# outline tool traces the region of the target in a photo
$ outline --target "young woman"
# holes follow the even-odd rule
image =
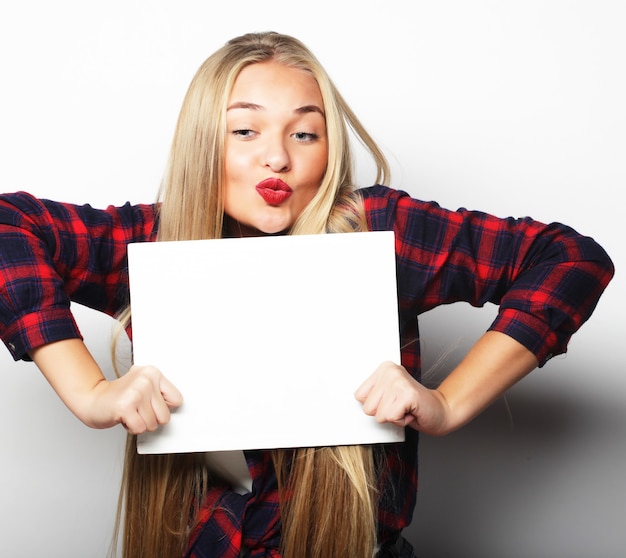
[[[204,62],[192,81],[182,107],[159,201],[153,205],[110,207],[104,210],[36,199],[23,192],[0,197],[0,335],[15,358],[32,358],[68,407],[82,422],[97,429],[122,424],[129,433],[122,502],[124,557],[328,557],[415,556],[400,532],[410,523],[416,495],[418,431],[441,436],[464,425],[528,372],[565,350],[570,337],[590,315],[614,271],[609,257],[593,240],[559,224],[545,225],[529,219],[500,219],[480,212],[448,211],[382,185],[357,190],[353,184],[350,130],[367,147],[378,169],[377,183],[387,183],[389,171],[384,157],[308,49],[294,38],[270,32],[236,37]],[[130,331],[125,245],[135,241],[182,240],[270,234],[319,234],[367,230],[395,230],[402,362],[381,364],[376,371],[364,371],[364,383],[354,389],[365,413],[406,427],[406,441],[401,444],[244,451],[252,486],[231,475],[219,475],[203,455],[136,455],[134,436],[166,423],[183,396],[156,367],[133,367],[116,381],[107,381],[83,343],[68,306],[71,300],[119,317]],[[421,386],[417,315],[436,306],[455,301],[500,304],[495,322],[452,373],[434,390]]]

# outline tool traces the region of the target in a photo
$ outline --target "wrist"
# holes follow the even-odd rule
[[[94,422],[91,418],[96,407],[95,401],[103,386],[107,383],[99,366],[93,358],[82,341],[78,339],[69,339],[44,345],[30,352],[30,356],[67,408],[80,420],[88,426],[94,426]]]

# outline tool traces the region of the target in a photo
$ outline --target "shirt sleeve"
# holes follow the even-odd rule
[[[552,356],[565,352],[570,338],[590,316],[614,272],[614,266],[604,249],[590,237],[583,236],[571,228],[558,223],[544,224],[528,218],[503,218],[462,208],[456,211],[445,210],[435,203],[412,199],[407,193],[383,187],[375,187],[364,191],[365,205],[372,230],[391,230],[395,232],[400,313],[408,319],[439,305],[462,300],[478,307],[490,302],[499,305],[499,311],[490,329],[508,334],[534,353],[541,366]]]
[[[117,314],[128,302],[128,287],[126,247],[129,242],[151,241],[154,237],[155,209],[153,205],[127,205],[102,210],[86,205],[81,206],[37,199],[29,194],[20,193],[0,195],[0,336],[15,359],[28,359],[27,351],[47,343],[81,336],[70,309],[70,301],[76,302],[111,315]]]

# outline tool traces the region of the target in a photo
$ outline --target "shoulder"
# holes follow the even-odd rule
[[[363,200],[363,204],[370,228],[374,230],[387,230],[396,229],[400,226],[406,226],[407,223],[416,219],[435,218],[448,221],[451,217],[450,212],[445,211],[434,201],[424,201],[412,197],[405,191],[381,185],[376,185],[356,190]]]
[[[128,202],[118,206],[110,205],[105,208],[96,208],[89,204],[78,204],[55,201],[38,197],[26,192],[20,192],[0,194],[0,224],[23,228],[47,230],[65,230],[69,232],[81,232],[91,231],[97,235],[106,234],[106,230],[126,230],[144,236],[151,236],[156,228],[158,209],[157,204],[132,204]]]
[[[398,205],[403,198],[410,198],[406,192],[381,185],[376,185],[360,189],[357,192],[363,200],[364,209],[366,214],[369,226],[375,230],[388,229],[392,223]]]
[[[375,202],[377,200],[390,200],[395,199],[409,195],[406,192],[382,185],[375,185],[358,189],[357,192],[364,200],[370,200]]]

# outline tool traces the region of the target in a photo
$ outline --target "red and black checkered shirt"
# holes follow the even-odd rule
[[[441,209],[437,204],[411,199],[406,193],[380,186],[361,189],[370,229],[395,231],[402,364],[417,378],[420,373],[420,350],[417,315],[440,305],[462,300],[478,307],[490,302],[500,306],[491,328],[513,337],[535,354],[541,366],[552,356],[564,352],[570,337],[589,317],[614,271],[609,257],[596,242],[561,224],[545,225],[529,219],[502,219],[475,211]],[[21,193],[0,196],[0,335],[15,359],[26,358],[28,350],[56,340],[81,337],[70,310],[70,300],[114,316],[129,301],[126,250],[128,242],[154,241],[157,227],[154,205],[126,205],[103,210],[42,200]],[[275,474],[268,451],[245,451],[253,483],[252,492],[242,495],[223,488],[213,488],[204,502],[199,524],[192,535],[187,557],[196,558],[215,556],[238,556],[242,547],[250,549],[249,557],[279,556],[280,518]],[[409,427],[405,443],[380,446],[387,463],[380,479],[381,497],[378,514],[380,542],[390,540],[411,521],[417,489],[417,433]]]

